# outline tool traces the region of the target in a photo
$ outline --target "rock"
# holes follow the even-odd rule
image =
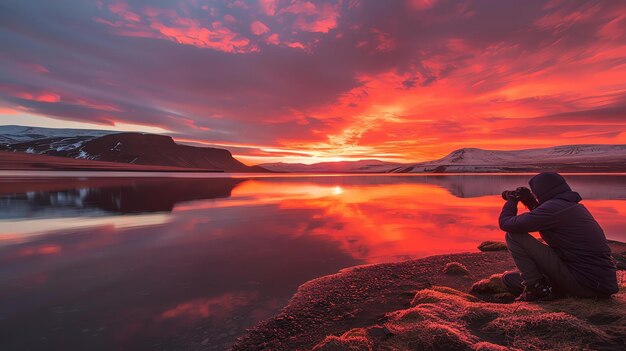
[[[490,241],[483,241],[478,247],[478,249],[485,252],[488,251],[505,251],[508,249],[505,243],[504,242]]]
[[[450,262],[445,265],[445,266],[443,270],[444,273],[450,275],[467,275],[470,273],[469,272],[465,265],[462,264],[458,262]]]
[[[473,284],[470,291],[471,293],[482,294],[495,294],[506,293],[508,292],[502,281],[502,274],[495,274],[486,279],[483,279]]]
[[[626,270],[626,252],[621,252],[623,253],[613,253],[612,255],[616,262],[617,268],[620,270]]]

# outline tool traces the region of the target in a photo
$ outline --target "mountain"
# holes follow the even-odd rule
[[[264,168],[273,171],[278,172],[311,173],[353,173],[357,172],[362,173],[383,173],[388,172],[400,167],[405,168],[405,164],[385,162],[373,159],[375,160],[342,161],[338,162],[325,162],[312,164],[292,163],[268,163],[260,165]]]
[[[504,151],[467,148],[456,150],[438,160],[416,163],[391,163],[378,160],[370,160],[318,163],[309,165],[301,164],[276,163],[262,164],[261,166],[270,170],[280,172],[339,173],[466,173],[470,172],[485,173],[505,173],[549,171],[570,172],[626,172],[626,145],[568,145],[544,148]]]
[[[190,146],[175,143],[171,137],[161,135],[131,132],[121,133],[106,131],[74,130],[39,128],[12,126],[0,127],[0,150],[18,152],[37,155],[58,156],[82,160],[101,161],[114,163],[174,168],[234,172],[267,172],[267,170],[257,166],[250,167],[233,158],[231,153],[226,149]],[[29,163],[23,156],[20,162]],[[87,167],[106,168],[87,164]]]
[[[413,164],[393,171],[400,173],[444,173],[467,172],[532,172],[549,170],[564,172],[626,172],[626,145],[591,145],[572,145],[520,150],[505,151],[487,150],[475,148],[466,148],[457,150],[438,160]]]

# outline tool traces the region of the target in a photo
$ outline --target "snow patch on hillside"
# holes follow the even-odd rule
[[[474,172],[500,172],[518,168],[539,168],[546,165],[559,165],[563,166],[572,165],[582,168],[587,164],[613,164],[626,163],[626,145],[595,145],[574,145],[545,148],[506,151],[488,150],[473,148],[467,148],[456,150],[441,159],[427,162],[418,163],[411,166],[409,172]]]
[[[72,129],[50,128],[24,126],[10,125],[6,125],[4,126],[0,126],[0,143],[10,144],[20,142],[25,142],[42,139],[53,138],[86,136],[97,137],[120,132],[115,131],[99,130],[77,129]]]

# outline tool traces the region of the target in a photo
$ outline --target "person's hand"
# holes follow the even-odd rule
[[[520,200],[516,197],[514,192],[512,191],[504,191],[502,194],[502,198],[506,200],[507,201],[518,201]]]

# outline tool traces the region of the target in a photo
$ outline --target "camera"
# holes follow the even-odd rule
[[[538,205],[538,203],[531,191],[531,190],[525,187],[519,187],[513,191],[506,190],[502,192],[502,198],[506,201],[510,196],[520,201],[530,210],[535,209]]]

